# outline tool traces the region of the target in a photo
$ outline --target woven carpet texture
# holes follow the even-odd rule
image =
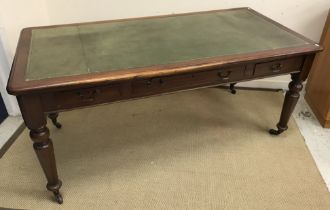
[[[316,209],[330,209],[330,196],[300,133],[294,121],[290,121],[288,131],[277,137],[269,135],[267,130],[275,126],[278,120],[284,96],[279,92],[239,90],[236,95],[231,95],[228,91],[216,88],[209,88],[107,105],[61,113],[59,119],[63,126],[61,130],[48,123],[54,145],[59,175],[63,183],[61,190],[64,200],[62,205],[55,203],[52,194],[45,189],[46,180],[33,150],[27,128],[0,161],[0,207],[23,209],[199,209]]]

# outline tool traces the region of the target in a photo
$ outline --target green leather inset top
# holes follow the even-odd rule
[[[27,70],[26,75],[26,80],[36,80],[56,77],[87,74],[91,73],[152,66],[169,64],[198,59],[208,58],[282,48],[301,46],[309,43],[302,39],[289,33],[246,9],[237,10],[219,11],[178,16],[164,17],[92,24],[86,24],[74,26],[63,26],[52,28],[33,29]]]

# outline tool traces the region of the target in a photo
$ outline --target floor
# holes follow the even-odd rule
[[[321,126],[313,113],[306,102],[302,97],[298,103],[293,114],[293,116],[300,130],[300,131],[304,138],[307,146],[310,151],[319,170],[328,188],[330,193],[330,129],[326,129]]]
[[[275,125],[283,102],[282,92],[239,90],[236,95],[231,95],[228,91],[210,88],[107,105],[61,113],[59,120],[64,125],[60,130],[49,124],[50,133],[54,144],[59,175],[63,182],[61,190],[64,200],[63,206],[52,202],[52,194],[46,191],[44,174],[31,147],[31,142],[26,128],[0,162],[0,168],[6,168],[0,174],[0,205],[0,206],[17,209],[165,209],[273,209],[308,210],[312,209],[329,210],[330,202],[329,193],[299,130],[293,118],[289,123],[290,129],[280,136],[271,136],[267,132],[269,128]]]

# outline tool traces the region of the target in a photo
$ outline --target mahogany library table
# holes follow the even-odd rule
[[[8,83],[7,90],[11,95],[16,95],[25,124],[29,128],[33,146],[48,182],[47,189],[53,192],[58,203],[64,202],[59,190],[62,184],[58,177],[53,146],[46,123],[48,116],[57,128],[62,126],[57,122],[58,112],[84,107],[139,98],[190,89],[208,87],[228,83],[234,92],[233,85],[238,82],[287,74],[291,74],[292,80],[287,91],[277,129],[270,129],[270,134],[277,135],[286,130],[288,121],[299,97],[299,93],[303,87],[302,83],[308,76],[315,54],[323,49],[318,44],[260,14],[249,8],[237,8],[233,9],[118,20],[27,28],[22,30]]]

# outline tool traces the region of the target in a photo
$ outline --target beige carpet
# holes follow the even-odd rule
[[[274,126],[278,120],[283,98],[281,93],[239,90],[237,95],[232,95],[224,90],[212,88],[138,100],[62,113],[60,120],[64,127],[60,131],[49,125],[54,143],[60,177],[63,181],[62,192],[65,203],[61,206],[52,201],[52,194],[45,190],[46,182],[34,152],[26,130],[0,161],[0,206],[9,208],[34,209],[191,209],[330,209],[330,197],[302,137],[293,121],[289,123],[290,129],[280,137],[272,137],[267,133],[267,129]]]

